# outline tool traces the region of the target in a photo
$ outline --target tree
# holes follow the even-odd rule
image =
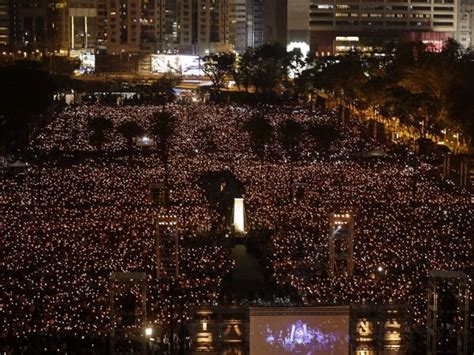
[[[450,114],[449,106],[452,99],[452,93],[461,83],[465,79],[462,75],[462,68],[465,58],[459,44],[455,40],[450,40],[445,43],[442,53],[427,52],[423,52],[416,56],[414,63],[406,68],[402,68],[398,84],[413,94],[420,95],[427,97],[436,104],[436,112],[427,118],[431,126],[446,127],[452,126],[455,120]]]
[[[287,79],[288,75],[290,61],[285,47],[279,44],[265,44],[254,50],[251,59],[247,64],[251,66],[247,70],[250,74],[250,82],[254,85],[257,92],[266,93],[276,90],[283,81]]]
[[[263,160],[265,156],[265,149],[266,145],[270,143],[273,135],[273,127],[267,119],[262,114],[258,114],[253,116],[250,120],[246,122],[245,127],[246,131],[250,134],[250,141],[253,149],[255,153],[259,158]]]
[[[175,95],[174,88],[179,85],[182,80],[182,78],[171,73],[167,73],[158,79],[153,82],[150,87],[151,95],[151,102],[155,104],[162,105],[171,102],[175,101]]]
[[[126,139],[128,148],[129,154],[131,154],[133,147],[133,139],[143,134],[144,131],[143,128],[133,121],[126,121],[118,126],[117,131]]]
[[[164,178],[165,190],[165,199],[168,203],[169,199],[169,159],[171,147],[172,139],[176,132],[177,126],[177,121],[174,115],[167,111],[161,111],[156,113],[155,114],[153,119],[152,132],[157,142],[157,145],[160,156],[161,161],[163,165],[165,174]]]
[[[414,94],[402,87],[394,87],[387,90],[383,110],[390,115],[398,118],[403,123],[417,130],[420,138],[424,138],[428,132],[432,133],[436,132],[437,128],[434,121],[430,118],[436,115],[437,109],[437,103],[430,96],[423,93]]]
[[[327,90],[333,93],[335,97],[345,99],[355,100],[360,97],[361,90],[367,80],[362,63],[356,52],[354,53],[337,59],[328,59],[325,68],[315,76],[315,86],[319,88]]]
[[[467,144],[472,150],[474,139],[474,61],[467,60],[462,65],[460,72],[461,77],[464,78],[454,87],[452,89],[448,106],[449,117],[452,117],[454,122],[462,131],[466,139]]]
[[[15,148],[20,148],[27,144],[32,130],[45,122],[44,118],[48,116],[56,86],[51,75],[46,72],[41,70],[37,62],[27,61],[18,61],[12,66],[0,68],[0,144],[4,146],[5,150],[9,150]]]
[[[88,121],[88,128],[90,132],[90,142],[95,146],[98,151],[101,151],[104,143],[106,143],[107,139],[107,134],[111,131],[113,127],[113,123],[108,119],[102,116],[98,116],[93,118]]]
[[[227,77],[232,74],[236,59],[235,54],[231,53],[214,53],[203,57],[203,70],[206,75],[210,78],[215,93],[219,94],[222,88],[224,88],[227,80]]]
[[[236,63],[233,68],[231,74],[240,91],[241,86],[244,86],[246,92],[249,92],[249,88],[251,84],[251,75],[253,56],[253,48],[248,48],[243,54],[236,58]]]

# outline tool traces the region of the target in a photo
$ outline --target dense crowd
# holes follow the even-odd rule
[[[177,117],[178,127],[171,143],[170,178],[172,185],[172,212],[178,216],[180,241],[180,283],[186,310],[195,303],[217,303],[222,278],[232,269],[233,262],[228,251],[209,234],[212,225],[222,223],[222,217],[196,181],[207,171],[231,171],[244,185],[249,235],[254,230],[270,230],[274,235],[271,240],[268,266],[277,282],[295,287],[305,303],[354,303],[377,302],[407,303],[412,307],[415,321],[422,322],[426,313],[426,281],[429,270],[461,270],[473,265],[473,206],[466,192],[439,178],[435,167],[418,159],[400,147],[384,146],[387,157],[370,159],[354,158],[353,153],[381,147],[360,134],[364,128],[357,124],[342,126],[335,114],[273,107],[252,108],[228,105],[169,105],[164,108]],[[2,335],[23,336],[35,331],[46,333],[69,332],[80,334],[104,334],[109,324],[109,278],[112,271],[145,271],[148,275],[148,318],[155,323],[167,322],[176,310],[176,297],[170,284],[157,282],[155,278],[155,218],[161,209],[149,200],[149,185],[163,181],[164,170],[156,150],[136,148],[132,156],[128,156],[126,139],[112,129],[100,152],[90,143],[87,123],[90,118],[104,116],[112,121],[115,127],[126,121],[135,121],[151,136],[153,113],[163,109],[154,106],[115,107],[80,105],[66,109],[34,139],[30,153],[37,156],[27,170],[14,176],[4,177],[0,186],[0,224],[3,247],[0,251],[1,293],[0,327]],[[316,122],[337,127],[341,136],[324,149],[309,135],[302,137],[298,161],[291,163],[276,133],[265,149],[265,159],[254,155],[245,122],[257,112],[263,112],[275,129],[286,119],[291,118],[306,127]],[[354,276],[329,278],[324,271],[328,252],[329,214],[338,211],[350,212],[355,216],[354,255]],[[304,187],[304,193],[295,200],[290,192],[295,184]]]

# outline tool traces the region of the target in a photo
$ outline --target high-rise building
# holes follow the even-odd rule
[[[48,2],[45,0],[23,0],[19,2],[18,13],[18,21],[19,21],[17,29],[18,33],[16,34],[17,44],[23,47],[34,49],[35,48],[46,49],[47,40],[48,8]]]
[[[141,13],[140,4],[140,0],[107,0],[107,53],[136,52],[140,52],[140,19]]]
[[[237,52],[242,52],[246,50],[248,46],[247,37],[247,0],[229,0],[229,41],[234,47]]]
[[[178,18],[177,20],[178,13],[177,0],[160,0],[164,3],[162,5],[161,20],[163,25],[162,27],[162,31],[160,35],[160,47],[161,51],[173,51],[176,46],[178,38]]]
[[[98,0],[97,6],[98,28],[98,48],[110,54],[117,53],[150,53],[163,52],[204,53],[208,51],[220,50],[228,46],[229,40],[228,7],[228,0]]]
[[[254,48],[262,45],[265,41],[264,5],[263,0],[229,0],[229,39],[230,43],[237,52],[242,52],[250,47]]]
[[[0,0],[0,45],[7,45],[9,44],[10,32],[10,20],[9,11],[10,13],[9,5],[9,1],[7,0]]]
[[[360,50],[371,51],[371,46],[389,41],[406,40],[422,41],[439,49],[447,38],[454,37],[457,28],[458,6],[458,0],[426,0],[388,1],[382,2],[362,0],[292,0],[288,5],[288,42],[306,42],[318,54],[328,54],[335,53],[356,47]]]
[[[178,29],[178,41],[179,51],[182,53],[205,54],[204,53],[229,50],[230,46],[229,37],[229,29],[228,0],[179,0],[177,9]]]
[[[65,33],[67,29],[67,0],[2,0],[3,3],[8,3],[8,44],[12,47],[22,50],[31,51],[35,50],[40,51],[58,51],[66,46],[64,41],[68,38]]]
[[[64,31],[68,38],[67,42],[68,48],[74,50],[95,49],[97,45],[98,25],[97,4],[97,0],[69,0],[69,4],[67,12],[67,29]]]
[[[163,24],[162,17],[166,9],[165,4],[168,2],[164,0],[97,0],[96,10],[97,12],[97,48],[99,52],[105,52],[109,54],[130,53],[140,53],[138,52],[152,53],[156,52],[160,41],[163,28]]]
[[[268,0],[0,0],[0,44],[9,43],[22,49],[43,49],[52,52],[68,53],[86,50],[92,52],[112,54],[131,53],[169,53],[198,54],[235,49],[242,53],[246,48],[260,46],[268,40],[272,42],[277,23],[274,10],[271,24],[265,17]]]
[[[253,48],[258,47],[264,44],[265,29],[264,20],[264,5],[263,0],[249,0],[247,3],[247,20],[248,28],[247,30],[248,46]]]
[[[263,0],[264,29],[264,43],[279,43],[286,46],[287,38],[287,9],[288,5],[287,0]]]
[[[140,30],[140,51],[143,53],[156,53],[156,51],[160,49],[160,44],[163,40],[164,27],[165,25],[164,20],[166,13],[166,1],[162,0],[142,0],[141,5]]]
[[[474,28],[474,0],[460,0],[459,20],[458,27],[457,36],[456,38],[461,45],[465,48],[474,48],[474,40],[472,36]]]

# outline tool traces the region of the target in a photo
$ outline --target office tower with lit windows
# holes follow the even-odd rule
[[[416,41],[421,41],[430,46],[435,50],[440,50],[443,43],[447,38],[455,36],[457,27],[459,0],[425,0],[389,1],[384,2],[361,0],[295,0],[288,3],[288,42],[306,42],[318,55],[324,55],[345,52],[352,49],[370,52],[374,51],[374,47],[385,43],[403,40]]]
[[[260,46],[265,42],[264,5],[263,0],[229,0],[229,40],[234,49],[238,52],[242,52],[250,47],[252,48]]]
[[[247,22],[248,26],[247,31],[247,42],[249,47],[255,48],[260,46],[264,44],[265,40],[264,38],[265,34],[264,15],[264,4],[263,0],[249,0],[247,3]]]
[[[10,15],[9,17],[10,10],[9,1],[7,0],[0,0],[0,46],[4,46],[9,44],[10,38]]]
[[[164,8],[165,0],[97,0],[97,48],[99,52],[111,54],[126,53],[155,53],[161,38],[162,28],[162,17],[165,7]]]
[[[177,9],[179,29],[178,36],[179,51],[182,53],[204,54],[209,52],[224,51],[230,50],[229,31],[228,0],[179,0]]]
[[[162,48],[161,44],[164,40],[165,26],[166,25],[165,20],[167,13],[167,4],[170,1],[160,0],[142,0],[141,3],[140,26],[140,51],[143,53],[155,53]]]
[[[67,12],[68,16],[67,27],[66,31],[68,40],[68,48],[72,50],[92,50],[96,48],[97,42],[97,30],[98,26],[97,9],[97,0],[69,0],[68,8]]]
[[[140,4],[140,0],[108,0],[106,9],[107,13],[106,46],[108,53],[135,52],[140,52],[140,17],[141,13]]]
[[[27,48],[39,48],[43,49],[46,48],[47,38],[47,31],[48,23],[47,19],[48,11],[48,4],[46,0],[23,0],[19,2],[18,9],[18,26],[16,29],[17,32],[15,36],[17,40],[17,45]]]
[[[159,0],[162,2],[161,7],[160,20],[162,24],[159,42],[160,50],[162,52],[167,51],[172,51],[176,48],[178,37],[178,22],[177,18],[178,10],[178,0]]]
[[[264,43],[279,43],[286,46],[287,40],[287,16],[288,0],[263,0],[264,30]]]
[[[234,48],[238,52],[243,52],[248,47],[247,40],[247,0],[229,0],[229,39]]]

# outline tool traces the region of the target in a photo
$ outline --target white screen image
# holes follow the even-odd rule
[[[349,353],[349,316],[340,314],[334,315],[305,315],[251,315],[250,320],[250,354],[254,355],[275,354],[273,355],[284,354],[325,355],[345,355]]]
[[[152,55],[152,72],[163,73],[171,72],[173,73],[186,76],[203,76],[204,74],[201,68],[200,58],[198,56],[186,55]]]

